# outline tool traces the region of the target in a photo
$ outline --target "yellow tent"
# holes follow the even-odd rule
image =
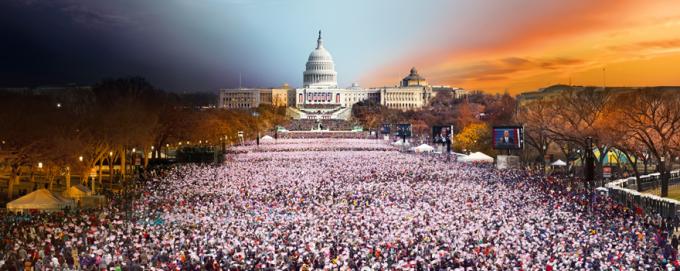
[[[80,199],[80,198],[92,195],[92,193],[90,189],[86,187],[81,184],[79,184],[72,186],[63,192],[63,195],[66,197],[76,199]]]

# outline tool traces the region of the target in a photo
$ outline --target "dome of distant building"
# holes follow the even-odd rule
[[[324,88],[337,87],[337,74],[334,68],[334,63],[331,55],[323,46],[323,41],[321,37],[321,32],[320,30],[317,42],[317,46],[310,54],[306,65],[306,69],[303,74],[303,83],[304,87],[317,88]]]
[[[410,71],[409,75],[402,79],[401,85],[402,87],[415,86],[427,86],[427,82],[425,78],[419,75],[417,70],[414,66]]]

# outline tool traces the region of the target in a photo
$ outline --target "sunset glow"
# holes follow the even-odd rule
[[[497,35],[497,39],[485,46],[460,49],[452,45],[453,49],[427,52],[410,59],[391,64],[366,78],[376,78],[374,84],[388,84],[397,78],[401,70],[415,61],[432,82],[491,92],[502,92],[507,89],[511,93],[532,90],[554,84],[635,86],[680,85],[680,77],[678,71],[680,67],[680,39],[672,33],[680,33],[680,6],[668,6],[669,2],[645,2],[601,1],[595,6],[570,1],[557,4],[563,6],[553,13],[536,15],[537,19],[521,29],[514,29],[506,35]]]
[[[323,30],[327,46],[336,61],[339,86],[349,86],[356,82],[365,87],[394,86],[415,66],[433,85],[448,85],[494,93],[507,91],[514,93],[532,90],[554,84],[638,86],[680,85],[678,73],[680,53],[680,4],[672,1],[604,0],[539,1],[531,0],[487,1],[440,0],[412,1],[314,1],[244,0],[167,1],[160,5],[142,1],[32,1],[13,0],[0,3],[0,22],[13,38],[0,45],[0,57],[5,65],[0,68],[0,80],[3,87],[73,83],[90,84],[104,77],[140,75],[171,91],[212,91],[225,87],[269,87],[282,85],[301,86],[305,55],[313,48],[317,32]]]

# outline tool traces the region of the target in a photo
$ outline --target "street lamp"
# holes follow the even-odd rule
[[[41,162],[38,163],[38,168],[42,169],[43,167],[43,163]]]
[[[256,142],[256,143],[259,148],[259,137],[260,139],[259,130],[259,126],[257,120],[256,120],[255,124],[257,133]],[[256,117],[254,118],[259,119],[259,113],[256,111],[252,113],[253,117]]]
[[[83,156],[79,156],[78,160],[81,162],[83,162]]]
[[[543,157],[541,157],[542,161],[543,161],[542,166],[542,170],[544,176],[546,173],[546,168],[547,164],[546,162],[547,146],[545,143],[542,147],[543,151]]]
[[[111,150],[109,153],[109,156],[113,156],[113,152]]]

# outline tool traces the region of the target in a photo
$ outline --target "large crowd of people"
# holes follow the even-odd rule
[[[676,256],[678,241],[672,234],[675,228],[660,217],[627,209],[603,196],[589,194],[558,179],[546,178],[525,170],[497,170],[490,167],[449,162],[436,156],[424,156],[374,149],[375,141],[352,141],[352,146],[363,151],[322,147],[329,142],[308,140],[289,144],[296,145],[293,151],[255,152],[240,153],[222,165],[184,164],[153,171],[137,183],[136,193],[128,198],[115,198],[103,210],[76,210],[45,214],[3,214],[0,268],[10,270],[112,269],[123,270],[161,269],[166,270],[610,270],[673,270],[679,266]]]

